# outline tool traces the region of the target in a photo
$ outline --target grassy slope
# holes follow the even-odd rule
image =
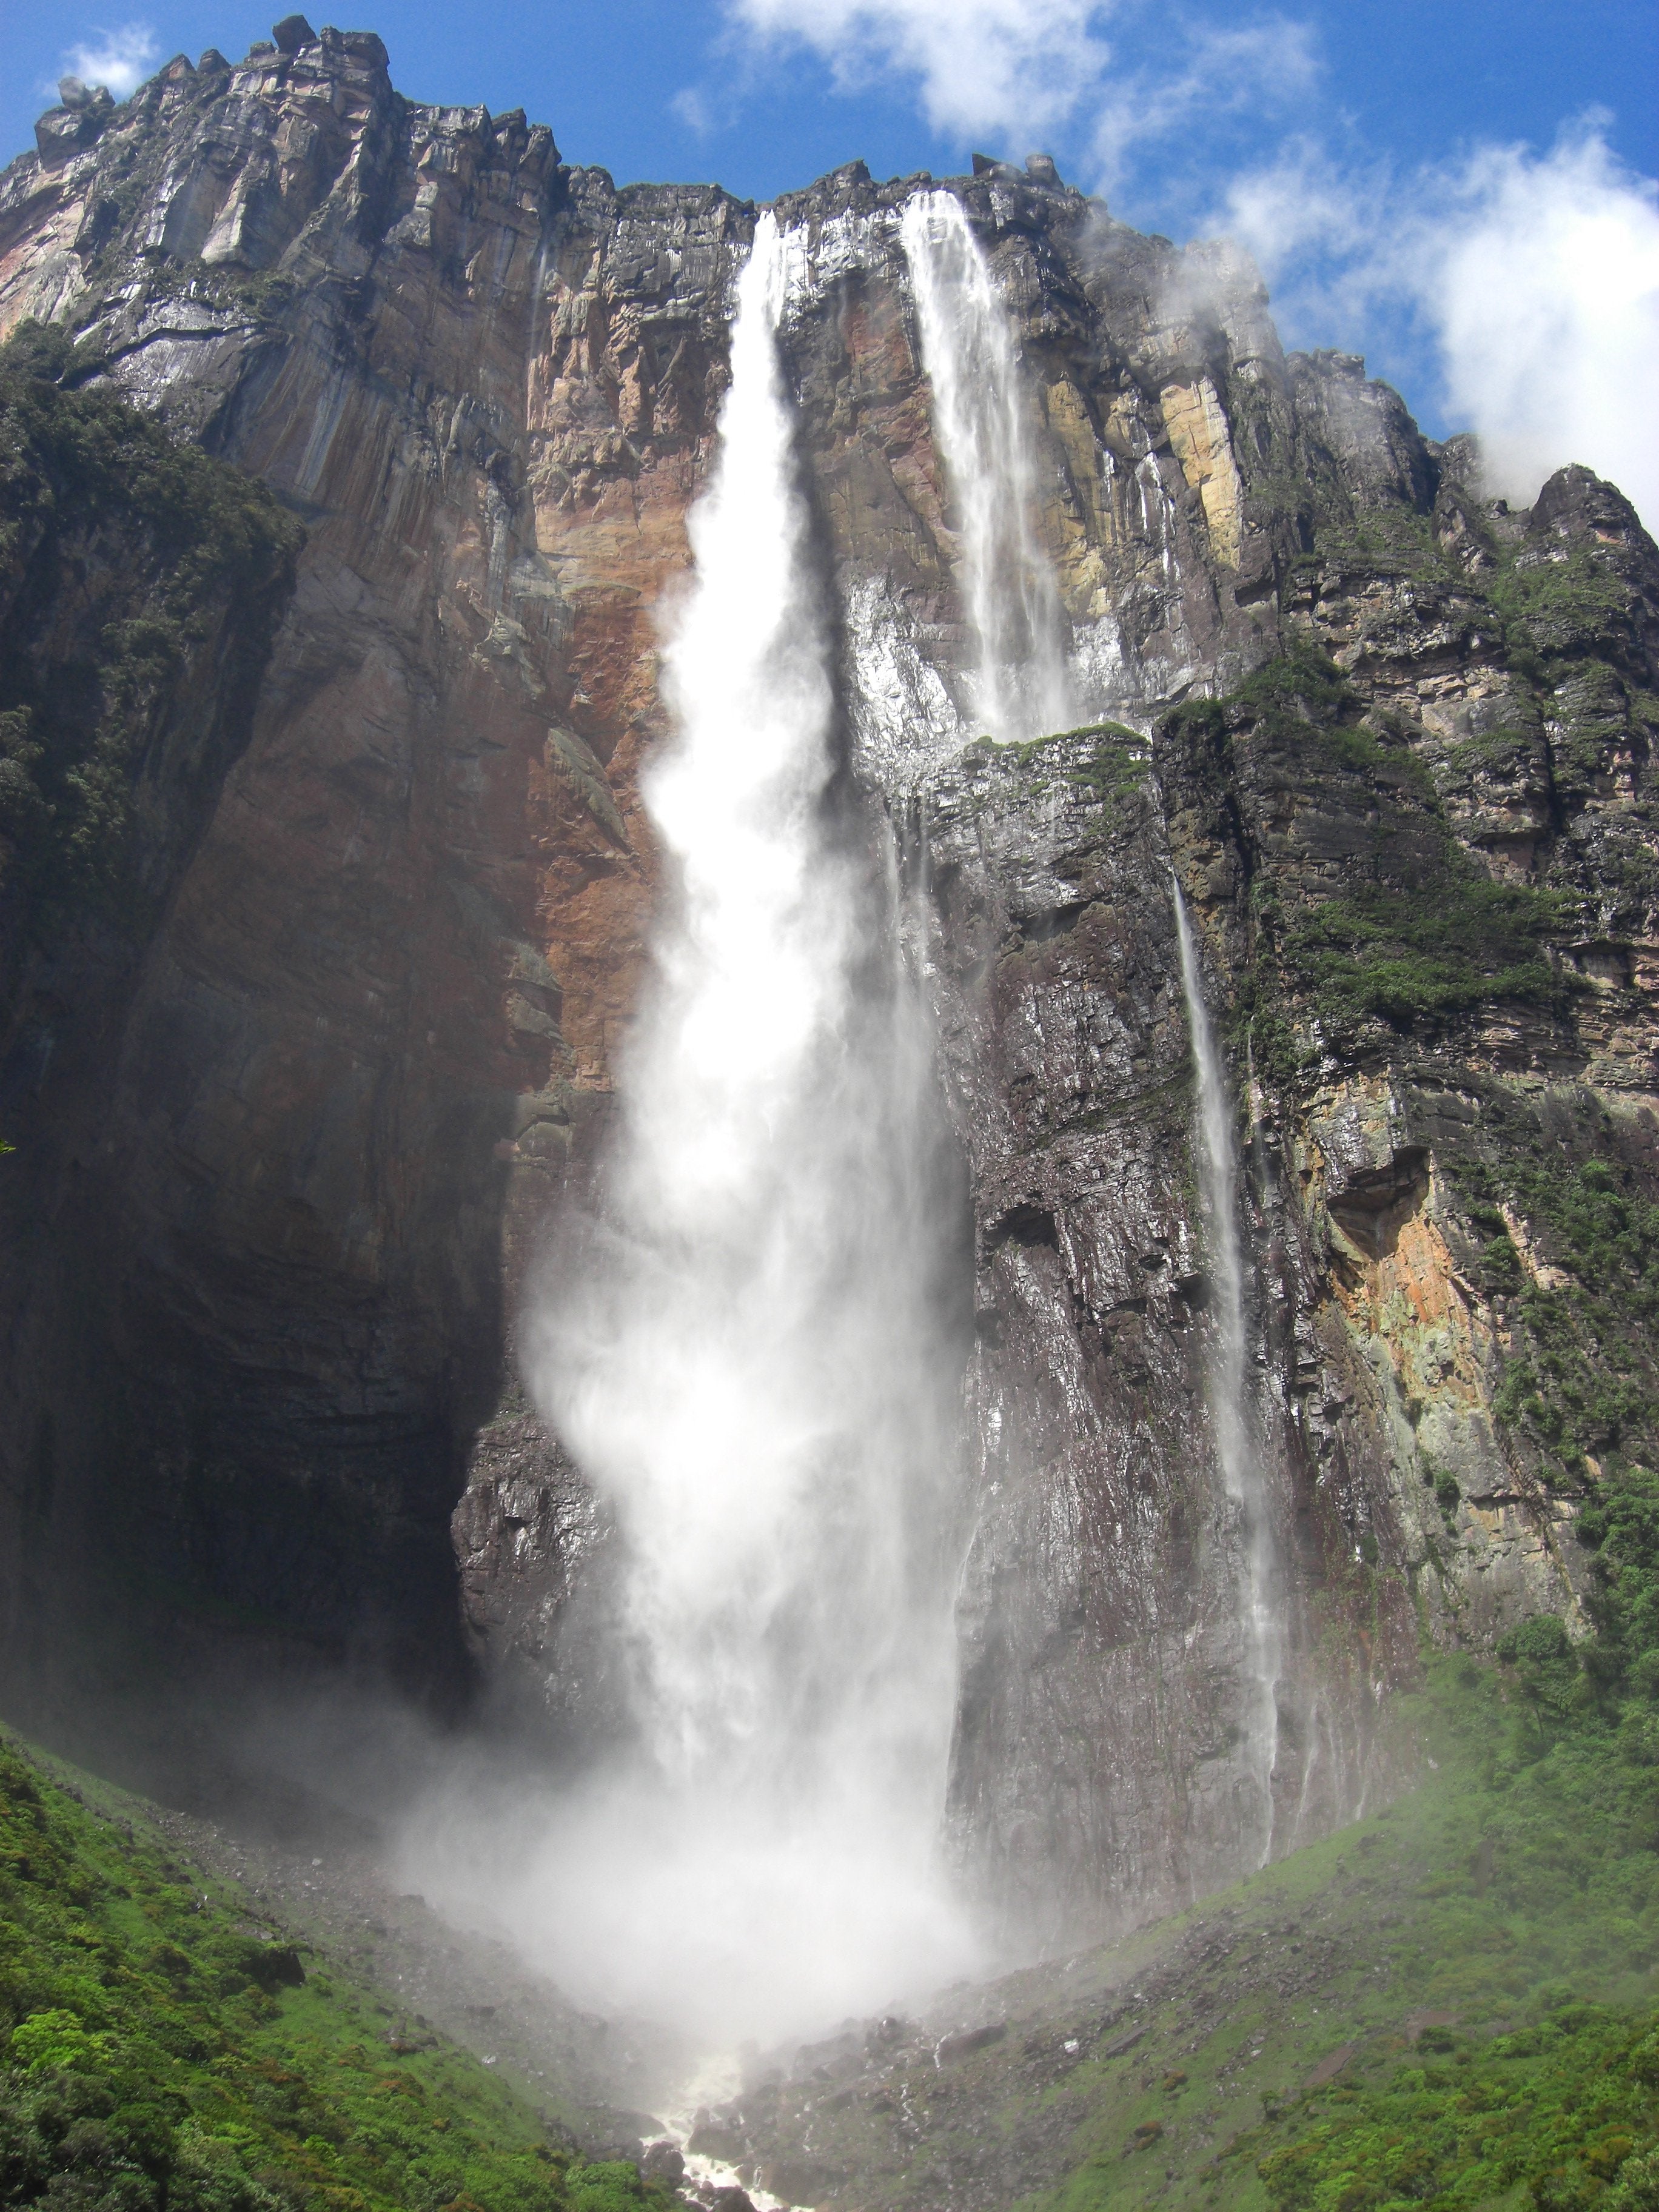
[[[1163,2205],[1340,2212],[1403,2205],[1583,2207],[1622,2202],[1606,2186],[1625,2157],[1659,2143],[1659,2021],[1651,1966],[1659,1957],[1659,1778],[1612,1723],[1584,1720],[1542,1748],[1537,1705],[1497,1668],[1443,1664],[1410,1718],[1434,1763],[1424,1786],[1385,1814],[1295,1856],[1156,1935],[1132,1981],[1146,2002],[1114,2014],[1096,2051],[1139,2027],[1141,2039],[1116,2058],[1095,2054],[1050,2090],[1080,2112],[1066,2185],[1030,2203],[1059,2212]],[[1069,2030],[1088,2051],[1089,2021]]]
[[[327,1972],[305,1973],[298,1954],[246,1917],[246,1902],[174,1862],[145,1827],[143,1806],[0,1741],[0,2204],[68,2203],[137,2212],[200,2207],[205,2212],[378,2212],[394,2206],[418,2212],[643,2212],[666,2201],[625,2165],[586,2165],[550,2143],[532,2109],[471,2057],[433,2035],[416,2051],[394,2040],[386,2008]]]
[[[1066,2185],[1039,2201],[1053,2212],[1159,2204],[1271,2208],[1271,2212],[1375,2212],[1389,2207],[1536,2206],[1540,2212],[1656,2212],[1659,2192],[1659,1478],[1634,1468],[1612,1480],[1582,1531],[1595,1545],[1593,1640],[1576,1650],[1552,1617],[1525,1623],[1498,1665],[1440,1661],[1407,1722],[1420,1737],[1425,1783],[1397,1807],[1273,1868],[1159,1936],[1131,2022],[1146,2031],[1133,2050],[1108,2059],[1105,2035],[1064,2087],[1080,2115]]]

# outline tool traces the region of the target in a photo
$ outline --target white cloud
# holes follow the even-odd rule
[[[1116,190],[1134,149],[1190,126],[1200,117],[1273,107],[1308,94],[1322,69],[1315,35],[1308,24],[1273,16],[1228,28],[1189,22],[1161,44],[1159,65],[1138,69],[1103,86],[1091,146],[1093,183],[1109,194]]]
[[[89,86],[104,85],[118,97],[125,98],[152,71],[160,52],[155,32],[149,25],[134,21],[112,31],[94,31],[90,41],[74,46],[64,56],[64,70]]]
[[[714,127],[714,118],[707,93],[699,88],[687,87],[675,94],[670,102],[671,110],[698,137],[708,137]]]
[[[1422,297],[1441,338],[1449,408],[1480,434],[1492,489],[1528,501],[1553,468],[1578,460],[1619,483],[1651,525],[1659,527],[1659,185],[1622,168],[1595,131],[1568,139],[1541,160],[1514,149],[1490,149],[1470,161],[1449,221],[1427,229]]]
[[[1277,271],[1328,256],[1374,255],[1376,245],[1375,206],[1359,191],[1356,178],[1339,173],[1316,142],[1301,139],[1288,141],[1272,166],[1250,172],[1234,180],[1226,192],[1224,220],[1230,233],[1249,246],[1263,266]]]
[[[1271,13],[1221,28],[1189,15],[1152,8],[1149,0],[726,0],[726,17],[737,49],[751,60],[792,47],[805,48],[826,64],[836,89],[851,93],[886,77],[908,82],[930,126],[956,143],[976,137],[1009,150],[1079,149],[1093,184],[1115,188],[1131,149],[1182,128],[1198,118],[1292,97],[1308,88],[1318,67],[1309,27]]]
[[[1099,25],[1107,10],[1089,0],[729,0],[727,17],[733,28],[769,47],[804,46],[825,60],[838,89],[853,90],[890,72],[915,81],[922,111],[933,128],[953,137],[1051,131],[1065,122],[1100,82],[1112,57]]]
[[[1279,312],[1308,335],[1357,349],[1389,317],[1411,319],[1432,342],[1449,420],[1480,435],[1492,490],[1528,503],[1554,468],[1578,460],[1620,484],[1652,526],[1659,523],[1659,185],[1620,163],[1593,118],[1541,155],[1524,147],[1483,147],[1460,164],[1404,176],[1340,169],[1310,144],[1291,146],[1276,164],[1236,182],[1227,196],[1224,223],[1255,254],[1276,287]]]

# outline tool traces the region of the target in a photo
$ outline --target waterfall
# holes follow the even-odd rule
[[[1276,1607],[1276,1559],[1270,1503],[1253,1431],[1247,1376],[1243,1260],[1238,1226],[1238,1171],[1235,1128],[1223,1068],[1205,1003],[1194,934],[1181,887],[1171,878],[1181,972],[1196,1083],[1200,1198],[1206,1230],[1215,1326],[1209,1376],[1211,1417],[1223,1482],[1235,1519],[1240,1547],[1238,1601],[1246,1680],[1241,1753],[1246,1785],[1255,1802],[1247,1817],[1260,1827],[1260,1864],[1270,1857],[1273,1842],[1273,1775],[1278,1747],[1277,1693],[1282,1643]]]
[[[672,888],[655,938],[656,979],[621,1072],[622,1133],[610,1165],[607,1228],[545,1297],[529,1360],[536,1393],[574,1457],[613,1505],[625,1558],[621,1603],[632,1737],[628,1753],[558,1810],[540,1865],[551,1965],[577,1989],[733,2039],[820,2025],[972,1962],[936,1863],[955,1699],[950,1422],[961,1355],[945,1309],[940,1139],[919,997],[896,965],[890,881],[832,801],[836,695],[775,335],[788,293],[789,243],[766,213],[741,276],[715,469],[689,521],[696,579],[665,647],[664,682],[676,734],[644,787]]]
[[[1024,402],[1010,323],[976,239],[958,198],[943,190],[915,194],[905,205],[900,230],[919,321],[923,364],[933,387],[935,441],[949,474],[959,520],[961,587],[976,646],[974,705],[986,733],[1002,742],[1063,729],[1069,720],[1063,617],[1050,564],[1034,534],[1036,486]]]

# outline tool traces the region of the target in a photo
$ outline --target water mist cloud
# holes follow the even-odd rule
[[[1287,338],[1358,345],[1371,332],[1403,323],[1431,344],[1449,421],[1480,436],[1492,491],[1525,504],[1557,466],[1581,461],[1620,485],[1652,526],[1659,520],[1659,408],[1653,404],[1659,352],[1659,185],[1620,164],[1594,119],[1569,131],[1545,155],[1523,147],[1483,147],[1457,166],[1399,176],[1381,165],[1364,173],[1333,164],[1316,145],[1295,144],[1274,164],[1234,184],[1219,221],[1254,252],[1273,283]]]

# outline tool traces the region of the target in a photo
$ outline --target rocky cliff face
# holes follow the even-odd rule
[[[1399,400],[1346,356],[1284,356],[1253,272],[1223,251],[1138,237],[1036,163],[957,182],[1015,319],[1036,412],[1043,514],[1088,727],[1025,747],[987,747],[963,708],[969,641],[896,221],[913,180],[877,185],[857,163],[780,204],[799,268],[783,339],[826,574],[842,611],[847,756],[924,892],[941,1076],[973,1188],[977,1331],[963,1400],[972,1494],[952,1815],[964,1856],[1018,1923],[1077,1926],[1182,1899],[1236,1868],[1241,1845],[1239,1531],[1217,1481],[1206,1381],[1215,1311],[1195,1194],[1189,1060],[1169,879],[1184,884],[1237,1087],[1249,1174],[1252,1401],[1268,1474],[1285,1638],[1272,1847],[1288,1848],[1384,1789],[1375,1722],[1429,1633],[1484,1644],[1528,1608],[1574,1609],[1573,1507],[1612,1455],[1651,1449],[1656,842],[1648,780],[1659,642],[1659,563],[1626,503],[1583,471],[1564,471],[1526,516],[1482,501],[1472,454],[1425,444]],[[654,653],[724,386],[729,291],[755,213],[714,188],[626,187],[562,163],[544,128],[399,98],[378,39],[285,26],[283,47],[173,64],[124,108],[62,111],[0,183],[0,318],[61,323],[104,385],[262,482],[307,530],[295,586],[250,723],[148,946],[94,1091],[108,1148],[98,1250],[145,1327],[111,1345],[121,1438],[91,1437],[31,1543],[60,1563],[108,1528],[189,1650],[351,1653],[452,1688],[471,1669],[562,1732],[604,1706],[585,1623],[605,1558],[605,1515],[511,1381],[511,1314],[545,1226],[590,1181],[640,970],[654,869],[636,778],[665,726]]]
[[[297,528],[247,477],[184,446],[112,393],[75,388],[88,368],[57,331],[38,330],[7,351],[0,374],[4,520],[0,526],[0,1107],[13,1176],[1,1227],[7,1478],[0,1515],[0,1636],[26,1680],[43,1675],[42,1630],[77,1583],[78,1533],[92,1520],[157,1566],[152,1501],[118,1478],[140,1408],[131,1401],[157,1325],[118,1230],[131,1128],[112,1101],[149,951],[161,933],[250,728],[273,633],[293,586]]]

